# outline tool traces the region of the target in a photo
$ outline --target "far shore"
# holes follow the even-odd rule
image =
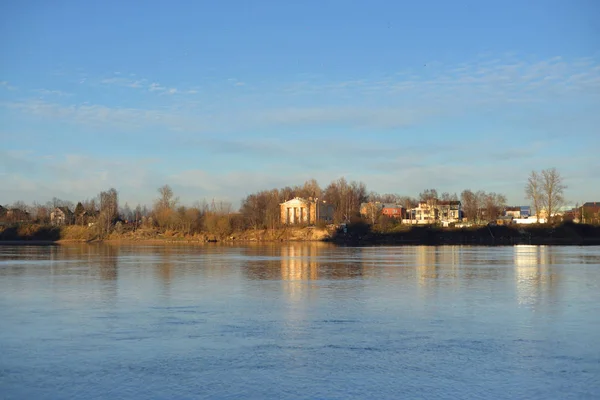
[[[326,228],[308,227],[281,227],[273,229],[256,229],[219,235],[207,233],[200,233],[188,235],[175,232],[163,232],[150,228],[118,232],[113,232],[107,237],[100,239],[92,228],[75,226],[52,227],[36,225],[26,225],[0,230],[0,245],[64,245],[82,243],[95,244],[192,245],[238,244],[242,245],[305,242],[324,242],[345,246],[444,245],[484,245],[482,246],[527,244],[534,245],[600,245],[600,226],[568,223],[556,225],[506,226],[481,226],[469,228],[442,228],[434,226],[400,226],[392,230],[381,232],[366,224],[359,222],[340,229],[331,226]]]

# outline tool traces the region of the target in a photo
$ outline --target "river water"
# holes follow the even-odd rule
[[[128,246],[98,245],[49,246],[0,246],[0,399],[197,399],[387,399],[410,398],[433,399],[485,398],[502,399],[561,399],[600,398],[600,247],[520,246],[511,247],[425,246],[352,248],[312,243],[258,246]]]

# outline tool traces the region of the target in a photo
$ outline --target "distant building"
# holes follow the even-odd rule
[[[8,223],[19,223],[26,222],[30,220],[30,215],[27,211],[16,208],[12,208],[8,209],[4,208],[2,219]]]
[[[520,219],[527,218],[531,216],[531,211],[530,206],[510,206],[505,208],[504,216],[509,216],[514,218],[515,219]]]
[[[435,205],[433,201],[419,201],[418,206],[410,210],[413,222],[417,224],[433,224],[438,221],[439,211]]]
[[[385,203],[377,202],[365,202],[360,204],[360,213],[363,218],[366,217],[370,216],[373,212],[380,213],[383,208],[384,204]]]
[[[457,200],[455,201],[438,201],[436,205],[435,205],[439,212],[439,217],[440,221],[444,224],[455,223],[462,219],[462,215],[461,202]]]
[[[74,214],[70,211],[68,207],[55,207],[55,209],[51,212],[50,216],[50,220],[53,225],[68,225],[73,223],[74,218]]]
[[[581,215],[580,222],[585,223],[600,223],[600,201],[598,202],[587,202],[583,204],[580,208],[579,213]]]
[[[369,202],[365,203],[361,203],[360,208],[360,213],[362,217],[371,220],[376,220],[380,215],[384,215],[391,218],[400,219],[404,218],[406,213],[404,207],[398,204],[394,203]]]
[[[408,210],[408,215],[409,219],[404,219],[402,223],[419,224],[430,224],[439,223],[444,226],[461,221],[463,217],[462,207],[460,201],[441,201],[436,199],[432,199],[427,201],[420,201],[417,207]]]
[[[384,203],[381,209],[381,214],[386,216],[390,218],[399,219],[400,219],[404,218],[405,214],[405,208],[400,205],[392,203]]]
[[[334,207],[326,202],[321,200],[311,198],[307,199],[297,197],[280,204],[280,211],[281,223],[286,225],[303,224],[313,225],[320,221],[331,223],[333,221],[334,211]]]

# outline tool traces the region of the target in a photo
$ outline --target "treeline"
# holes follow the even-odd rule
[[[106,237],[112,232],[127,229],[152,228],[164,232],[169,231],[187,235],[205,232],[222,237],[237,231],[252,229],[274,229],[280,227],[280,204],[295,197],[310,198],[330,204],[334,207],[333,223],[360,221],[360,203],[370,202],[393,203],[408,209],[416,207],[419,201],[433,202],[462,200],[464,215],[471,221],[479,221],[485,218],[493,219],[501,213],[506,204],[505,195],[480,191],[465,190],[459,195],[445,192],[440,194],[434,189],[427,189],[420,193],[417,198],[397,194],[369,192],[364,182],[348,181],[342,177],[322,187],[313,178],[300,185],[259,191],[248,195],[243,199],[239,210],[233,210],[231,203],[199,201],[190,206],[182,205],[168,184],[160,187],[150,209],[143,204],[132,207],[128,204],[120,205],[118,191],[113,188],[101,192],[95,197],[74,203],[56,198],[44,204],[35,203],[30,206],[21,201],[3,209],[0,222],[32,222],[44,225],[51,223],[51,214],[58,207],[72,212],[63,223],[89,226],[95,228],[98,237]],[[367,222],[371,224],[394,225],[402,222],[380,215]]]

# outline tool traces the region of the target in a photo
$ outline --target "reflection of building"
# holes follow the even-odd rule
[[[316,259],[318,256],[318,243],[312,243],[308,244],[281,246],[281,278],[284,280],[314,280],[318,279],[318,263]]]
[[[547,291],[552,285],[553,276],[549,266],[550,262],[549,253],[552,250],[546,246],[536,246],[520,245],[514,247],[515,270],[517,299],[520,304],[535,304],[540,300],[543,293]]]
[[[438,276],[438,264],[436,247],[426,246],[416,246],[415,262],[417,270],[417,277],[420,286],[436,283]]]
[[[334,209],[332,205],[325,202],[310,198],[306,199],[297,197],[295,198],[280,204],[281,224],[314,224],[319,221],[332,222],[333,220]]]

